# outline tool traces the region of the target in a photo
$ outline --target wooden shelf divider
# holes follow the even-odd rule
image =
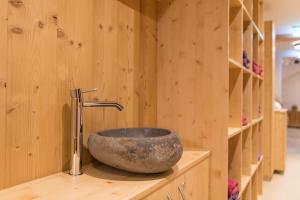
[[[262,167],[263,157],[262,152],[263,124],[264,120],[263,105],[263,95],[264,81],[263,74],[254,72],[254,63],[258,65],[263,71],[264,57],[264,38],[262,20],[263,22],[263,11],[262,13],[263,4],[262,0],[230,0],[230,36],[229,45],[230,49],[229,64],[229,112],[228,143],[229,147],[228,174],[230,179],[234,179],[238,181],[240,186],[240,196],[242,200],[256,200],[260,198],[262,194],[262,190],[263,172]],[[243,53],[245,52],[250,62],[248,65],[244,62]],[[243,118],[248,119],[248,123],[243,126]]]

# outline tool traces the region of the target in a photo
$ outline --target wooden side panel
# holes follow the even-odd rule
[[[228,1],[210,0],[212,1],[182,0],[168,1],[160,0],[158,7],[158,115],[158,126],[170,128],[177,132],[181,139],[185,147],[190,148],[198,147],[212,150],[211,181],[210,194],[212,200],[224,200],[227,196],[227,169],[223,167],[227,165],[228,142],[227,137],[228,101],[228,85],[229,81],[228,62],[228,31],[229,22],[228,11]]]
[[[273,152],[274,160],[273,165],[274,163],[274,170],[281,171],[279,172],[284,172],[285,170],[286,163],[287,143],[287,112],[285,111],[276,111],[274,117],[274,136],[273,134],[274,139]]]
[[[247,129],[248,130],[243,131],[242,138],[243,142],[242,151],[242,167],[243,171],[242,175],[250,176],[251,174],[252,155],[252,132],[251,128]]]
[[[242,135],[240,134],[230,138],[229,142],[229,146],[228,151],[229,149],[228,166],[228,179],[232,179],[237,181],[241,187],[242,183],[243,161],[242,159],[243,153],[242,149],[243,147]]]
[[[276,43],[274,24],[270,21],[265,23],[265,56],[264,54],[265,59],[264,64],[264,109],[263,111],[264,115],[264,119],[263,142],[264,140],[263,146],[263,150],[264,160],[263,165],[264,177],[267,179],[271,179],[273,174],[273,161],[272,150],[273,142],[272,136],[274,131],[273,127],[274,121],[274,104],[275,96],[274,98],[275,69],[274,71],[275,63],[275,41]]]
[[[7,11],[8,1],[0,1],[0,47],[1,45],[0,52],[0,162],[1,160],[0,169],[0,188],[4,187],[5,181],[4,183],[5,167],[3,162],[5,159],[5,147],[6,119],[6,96],[7,74]]]

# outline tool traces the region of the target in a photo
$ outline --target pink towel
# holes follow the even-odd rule
[[[232,179],[228,180],[228,195],[231,196],[239,193],[238,184],[239,183],[235,180]]]
[[[242,126],[246,126],[248,123],[248,118],[245,116],[243,116],[242,119]]]

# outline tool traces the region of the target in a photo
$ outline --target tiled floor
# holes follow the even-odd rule
[[[273,178],[272,182],[264,182],[264,192],[262,200],[300,200],[300,129],[288,129],[288,147],[287,166],[285,174],[281,175],[275,174]]]

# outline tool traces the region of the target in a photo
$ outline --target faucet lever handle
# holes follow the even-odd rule
[[[88,93],[97,91],[97,88],[92,88],[94,89],[87,90],[83,90],[80,92],[84,93]]]

